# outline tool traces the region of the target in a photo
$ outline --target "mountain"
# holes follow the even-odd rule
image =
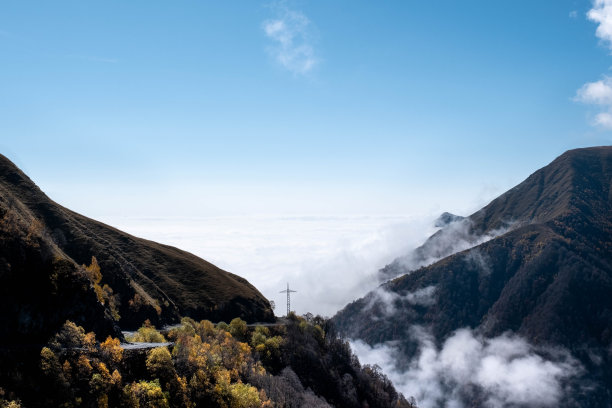
[[[406,333],[409,327],[426,327],[438,347],[464,327],[488,339],[510,332],[523,338],[535,347],[562,347],[578,359],[586,373],[582,379],[590,384],[581,388],[588,396],[576,397],[580,406],[608,406],[604,401],[611,401],[612,371],[609,367],[612,335],[612,147],[596,147],[568,151],[477,212],[464,219],[453,219],[412,254],[396,260],[381,271],[382,276],[400,276],[385,283],[381,287],[347,306],[334,317],[335,324],[344,335],[372,344],[396,342],[408,360],[419,350],[415,340]]]
[[[26,338],[31,342],[55,332],[68,318],[100,335],[117,334],[119,325],[123,330],[137,328],[147,318],[157,325],[177,321],[181,316],[218,321],[241,317],[248,321],[269,321],[274,318],[269,302],[245,279],[225,271],[194,255],[170,246],[138,238],[76,213],[52,201],[20,170],[4,156],[0,156],[0,337],[4,342]]]

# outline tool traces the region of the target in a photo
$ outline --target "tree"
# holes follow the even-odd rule
[[[258,390],[254,387],[248,384],[239,383],[231,384],[229,388],[231,397],[230,408],[256,408],[261,406],[261,402]]]
[[[54,384],[62,386],[67,386],[69,385],[64,375],[63,366],[61,365],[57,356],[51,349],[47,347],[43,347],[40,354],[41,359],[40,362],[40,366],[41,370],[46,377]]]
[[[163,343],[167,341],[162,334],[157,331],[153,326],[144,326],[139,328],[137,332],[132,337],[128,338],[128,341],[136,342],[157,343]]]
[[[156,347],[148,352],[146,363],[147,370],[153,378],[157,378],[164,382],[168,382],[176,376],[176,371],[174,367],[170,353],[166,347]]]
[[[95,284],[99,284],[101,282],[102,278],[101,270],[99,265],[95,256],[92,256],[90,265],[88,266],[83,265],[85,269],[87,275],[91,282]]]
[[[168,395],[162,391],[159,380],[155,380],[149,382],[145,381],[135,382],[125,386],[124,389],[124,405],[131,408],[138,408],[142,407],[153,408],[169,408]]]
[[[244,321],[239,318],[235,318],[230,322],[229,327],[229,332],[232,336],[241,341],[244,341],[246,338],[247,329],[247,325],[245,321]]]
[[[57,351],[64,349],[75,349],[84,348],[87,346],[91,346],[91,338],[86,339],[85,330],[68,319],[59,331],[50,342],[51,347]]]
[[[123,354],[123,349],[121,348],[119,339],[112,338],[111,336],[108,336],[106,340],[100,344],[100,349],[102,358],[107,361],[117,364],[121,362]]]

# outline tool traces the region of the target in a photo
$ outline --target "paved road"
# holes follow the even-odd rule
[[[175,344],[171,342],[157,343],[135,342],[132,343],[123,343],[120,345],[122,349],[127,350],[150,349],[160,347],[166,347]]]
[[[159,347],[165,347],[170,346],[175,344],[171,342],[157,343],[135,342],[127,342],[120,345],[124,350],[128,350],[149,349]],[[259,326],[268,327],[283,326],[287,324],[284,319],[280,319],[274,323],[257,323],[247,324],[248,327],[255,327]],[[161,328],[160,332],[167,332],[175,328],[178,328],[182,326],[181,324],[175,324],[173,325],[168,325]],[[130,337],[134,335],[137,331],[123,331],[124,338]]]

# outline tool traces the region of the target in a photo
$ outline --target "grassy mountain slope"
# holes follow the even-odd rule
[[[200,258],[176,248],[135,237],[69,210],[52,201],[22,172],[4,156],[0,156],[0,209],[4,227],[0,232],[0,240],[6,243],[0,249],[0,286],[3,293],[13,294],[12,301],[5,301],[19,310],[43,307],[36,300],[49,294],[49,288],[42,281],[52,274],[60,259],[75,279],[85,279],[80,265],[90,264],[93,255],[98,261],[102,276],[101,284],[111,288],[120,318],[119,323],[122,328],[135,328],[147,318],[158,323],[174,321],[181,316],[190,316],[196,319],[227,320],[239,316],[248,321],[262,321],[274,319],[269,303],[257,290],[243,278],[222,270]],[[82,301],[69,300],[70,296],[62,301],[71,303],[70,309],[87,303]],[[3,320],[15,319],[10,315],[2,315]],[[81,324],[88,326],[84,320],[75,319]],[[30,231],[38,238],[32,241]],[[19,285],[28,282],[27,289]],[[29,292],[34,286],[37,292]]]

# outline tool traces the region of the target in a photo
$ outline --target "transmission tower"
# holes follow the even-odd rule
[[[289,283],[287,283],[287,289],[279,292],[280,293],[287,293],[287,316],[289,315],[290,311],[290,293],[295,292],[293,293],[298,292],[294,290],[290,290],[289,285]]]

